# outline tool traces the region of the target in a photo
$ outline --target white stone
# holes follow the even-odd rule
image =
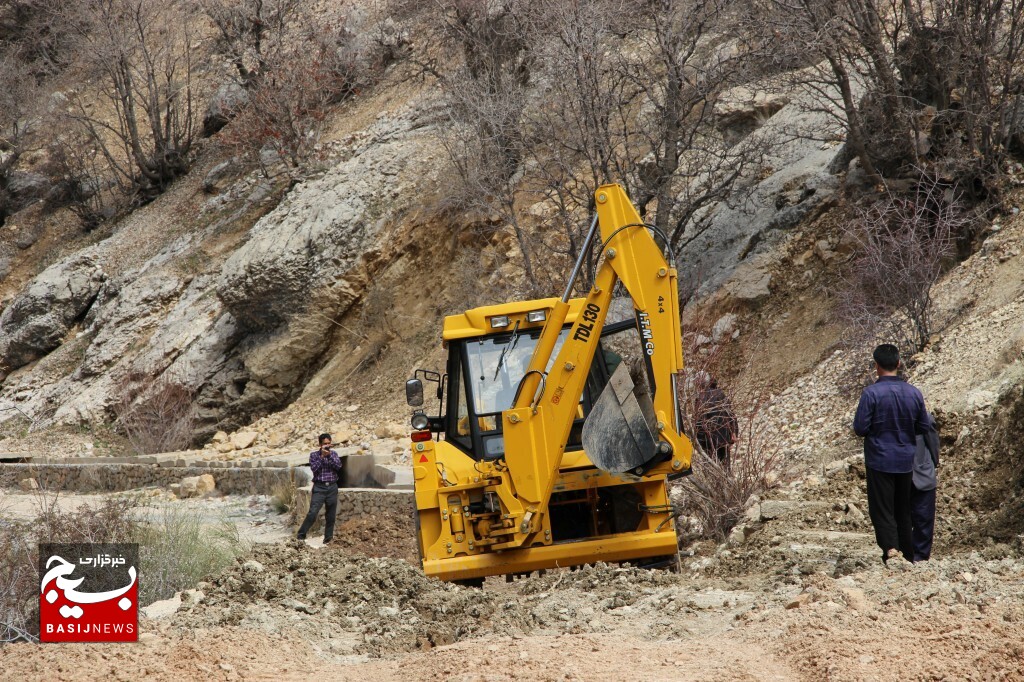
[[[732,335],[736,330],[736,324],[739,317],[734,313],[727,313],[718,319],[713,326],[712,331],[712,337],[715,343],[719,343]]]
[[[230,441],[234,448],[238,450],[243,450],[251,447],[255,442],[258,435],[256,432],[250,431],[242,431],[231,434]]]

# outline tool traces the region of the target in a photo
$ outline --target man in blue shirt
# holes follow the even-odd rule
[[[900,364],[898,348],[891,344],[881,344],[873,352],[878,380],[863,391],[854,420],[854,432],[865,439],[864,446],[869,515],[875,530],[876,541],[883,552],[883,561],[901,555],[909,561],[914,560],[911,509],[912,475],[918,435],[927,434],[931,429],[921,392],[897,375]]]

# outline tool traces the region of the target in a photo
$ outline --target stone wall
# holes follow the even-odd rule
[[[411,517],[414,512],[413,491],[375,489],[369,488],[340,488],[339,493],[337,519],[342,520],[361,515],[374,516],[389,512]],[[308,485],[297,489],[295,498],[296,528],[302,522],[309,509],[312,487]],[[307,535],[312,537],[321,531],[325,512],[321,510],[316,521]]]
[[[186,477],[210,474],[214,477],[217,490],[226,494],[270,494],[275,485],[282,482],[305,484],[309,476],[308,470],[284,467],[278,468],[218,468],[196,467],[162,467],[146,464],[2,464],[0,468],[0,484],[16,486],[21,479],[34,478],[41,489],[86,493],[124,491],[150,486],[165,487]]]

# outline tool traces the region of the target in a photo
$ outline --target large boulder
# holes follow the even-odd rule
[[[186,477],[181,480],[177,494],[182,498],[207,496],[216,491],[216,485],[213,476],[209,474],[204,474],[197,476]]]
[[[213,135],[225,126],[249,101],[249,93],[237,82],[231,81],[220,86],[209,101],[203,120],[203,136]]]
[[[681,268],[681,278],[698,287],[698,296],[703,297],[714,292],[731,277],[740,264],[773,250],[795,226],[818,215],[832,202],[840,184],[837,174],[844,169],[849,157],[842,143],[820,143],[821,133],[836,134],[835,118],[820,109],[808,94],[790,92],[784,96],[759,93],[759,89],[745,86],[725,95],[715,109],[719,125],[730,139],[741,139],[733,145],[732,152],[761,160],[758,171],[738,181],[729,200],[712,204],[699,215],[676,255]],[[759,265],[743,276],[736,298],[746,302],[767,296],[770,280]]]
[[[222,268],[216,293],[241,333],[245,334],[244,365],[250,379],[245,392],[270,407],[294,396],[308,377],[308,370],[329,346],[334,329],[330,320],[340,318],[364,293],[376,273],[398,256],[396,240],[387,239],[389,225],[409,209],[417,194],[417,185],[427,177],[422,173],[424,158],[436,143],[417,121],[423,112],[410,112],[400,117],[383,117],[371,127],[367,142],[321,177],[302,183],[276,208],[251,228],[248,241],[233,253]]]
[[[13,213],[21,210],[30,204],[44,197],[51,188],[51,183],[47,177],[38,173],[30,172],[13,172],[8,182],[7,191],[11,198],[10,212]]]
[[[0,381],[4,380],[9,372],[36,360],[59,346],[73,324],[89,310],[105,279],[105,274],[90,254],[79,254],[49,267],[37,276],[11,303],[0,315]]]

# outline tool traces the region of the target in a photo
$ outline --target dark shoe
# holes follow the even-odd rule
[[[302,535],[303,536],[296,536],[296,538],[295,539],[299,541],[304,541],[306,540],[306,536]]]
[[[333,539],[326,539],[323,541],[323,545],[326,545],[324,546],[331,544],[332,540]]]

